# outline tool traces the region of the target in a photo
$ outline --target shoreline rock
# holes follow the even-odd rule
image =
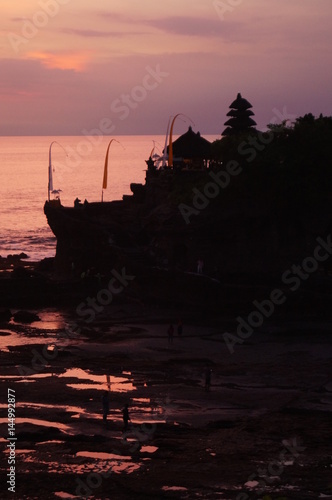
[[[29,324],[35,322],[41,321],[41,319],[37,314],[30,311],[23,310],[19,310],[13,314],[13,318],[15,322],[20,323]]]

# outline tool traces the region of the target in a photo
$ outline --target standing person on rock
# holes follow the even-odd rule
[[[125,432],[128,430],[128,426],[129,420],[131,423],[131,420],[129,414],[129,406],[127,402],[124,407],[122,411],[124,426],[123,432]]]
[[[168,330],[168,343],[171,344],[173,343],[174,329],[173,324],[170,324]]]
[[[200,257],[197,262],[197,273],[199,274],[203,274],[203,270],[204,264],[203,260]]]

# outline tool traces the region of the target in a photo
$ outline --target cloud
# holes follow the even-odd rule
[[[69,29],[63,29],[62,32],[63,33],[71,35],[76,35],[81,37],[92,38],[106,38],[113,37],[118,38],[126,37],[130,35],[142,35],[147,34],[142,32],[135,32],[113,31],[106,31],[87,29],[77,29],[71,28]]]
[[[240,23],[232,23],[222,22],[218,19],[212,19],[193,17],[173,16],[160,19],[154,19],[146,21],[147,24],[167,33],[186,36],[207,37],[224,37],[231,34],[235,27],[240,28]]]
[[[43,70],[39,62],[35,61],[29,61],[10,59],[0,59],[0,72],[1,76],[0,83],[0,96],[9,95],[22,95],[25,93],[30,93],[35,90],[36,87],[43,77]]]
[[[233,21],[232,22],[226,21],[221,22],[217,16],[210,18],[206,18],[190,16],[170,16],[159,18],[134,18],[133,16],[120,13],[108,12],[100,13],[100,17],[106,18],[115,22],[130,26],[134,25],[136,27],[140,25],[155,29],[171,35],[177,35],[191,37],[203,37],[205,38],[230,36],[235,30],[239,31],[245,24]],[[125,34],[138,34],[146,35],[146,32],[140,33],[136,33],[126,30]]]
[[[8,60],[0,59],[0,91],[1,105],[0,130],[9,133],[61,133],[80,134],[83,128],[94,129],[104,117],[114,120],[116,134],[164,132],[169,114],[182,112],[192,117],[202,133],[222,131],[229,105],[239,91],[253,103],[259,128],[271,121],[273,108],[287,106],[290,112],[299,115],[310,111],[314,113],[331,113],[330,92],[332,81],[330,67],[332,40],[327,11],[332,8],[332,2],[323,0],[313,9],[309,1],[255,0],[245,2],[221,21],[213,8],[213,3],[172,0],[163,5],[147,0],[142,5],[132,0],[127,1],[113,0],[111,8],[120,12],[115,13],[96,7],[97,1],[85,0],[67,15],[57,16],[16,54],[2,46],[2,54],[8,53]],[[147,66],[154,68],[158,66],[170,75],[141,102],[131,109],[129,119],[121,121],[111,107],[113,101],[131,94],[133,90],[142,85]],[[22,15],[18,9],[12,16]],[[322,9],[323,1],[328,10]]]
[[[49,68],[55,68],[63,70],[72,70],[77,72],[81,72],[85,70],[89,61],[92,59],[91,51],[61,51],[56,53],[54,52],[44,52],[41,51],[37,52],[31,52],[27,54],[27,58],[38,60],[45,66]]]
[[[72,70],[65,70],[57,68],[52,68],[45,66],[39,58],[25,60],[19,59],[0,59],[0,99],[9,94],[13,97],[22,98],[33,95],[50,95],[58,93],[60,88],[62,89],[77,85],[82,77],[81,75]]]
[[[80,73],[70,70],[46,67],[40,60],[0,59],[0,99],[1,103],[0,134],[9,135],[57,134],[77,133],[88,120],[89,115],[93,106],[96,90],[84,73]]]
[[[99,11],[98,16],[102,19],[107,19],[108,23],[113,21],[117,23],[127,24],[132,25],[132,24],[136,24],[140,21],[138,19],[124,12],[104,11]]]

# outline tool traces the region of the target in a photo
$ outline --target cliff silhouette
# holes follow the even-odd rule
[[[180,168],[147,168],[145,185],[131,184],[132,195],[110,203],[91,203],[74,208],[54,206],[46,201],[45,212],[49,224],[57,239],[55,272],[69,276],[74,270],[79,275],[89,269],[98,274],[120,266],[128,266],[136,276],[142,276],[155,282],[167,283],[166,273],[180,273],[182,282],[192,280],[188,273],[196,273],[198,259],[204,262],[204,277],[224,283],[259,283],[278,279],[291,266],[310,256],[317,245],[317,238],[328,238],[332,231],[331,190],[332,181],[332,117],[307,115],[299,118],[292,124],[269,125],[265,133],[252,129],[236,134],[230,134],[212,144],[212,158],[207,166],[200,169]],[[319,263],[318,273],[325,275],[331,270],[331,259]],[[211,295],[215,293],[213,283]]]

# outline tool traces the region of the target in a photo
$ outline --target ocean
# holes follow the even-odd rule
[[[55,256],[56,240],[47,223],[43,208],[48,196],[48,169],[50,144],[53,175],[53,188],[59,191],[61,203],[66,206],[73,206],[74,199],[78,197],[82,202],[86,199],[90,202],[101,201],[105,155],[110,138],[104,137],[67,136],[61,137],[33,136],[33,137],[21,136],[17,137],[0,137],[0,256],[5,257],[9,254],[25,252],[32,261]],[[155,153],[161,154],[164,147],[165,136],[158,136],[117,136],[110,147],[108,166],[108,185],[104,193],[104,201],[120,200],[124,194],[131,194],[130,183],[144,183],[146,162],[153,148]],[[217,135],[208,135],[204,137],[211,141],[218,139]]]

